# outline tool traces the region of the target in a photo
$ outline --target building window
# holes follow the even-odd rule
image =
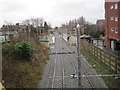
[[[115,9],[118,9],[118,4],[116,2],[115,7]]]
[[[112,22],[114,20],[114,16],[112,16],[111,18]]]
[[[113,5],[109,8],[113,9],[115,7]]]
[[[111,31],[115,31],[115,28],[111,28]]]
[[[115,31],[115,33],[118,33],[118,28],[116,26]]]
[[[115,21],[118,21],[118,17],[116,15],[115,17]]]

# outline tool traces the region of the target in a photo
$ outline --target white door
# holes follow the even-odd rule
[[[111,49],[114,50],[114,41],[112,39],[111,44]]]

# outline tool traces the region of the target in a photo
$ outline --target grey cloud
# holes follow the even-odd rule
[[[22,11],[24,11],[26,8],[24,4],[25,3],[19,2],[16,1],[18,0],[14,1],[10,0],[9,1],[5,1],[1,2],[0,6],[2,7],[1,10],[1,12],[7,13],[11,13],[16,12],[16,13]]]
[[[100,9],[99,7],[98,4],[91,2],[85,3],[87,2],[68,2],[64,3],[59,3],[57,7],[59,7],[55,9],[55,11],[58,15],[59,13],[59,16],[70,16],[68,17],[73,16],[71,17],[76,16],[87,15],[91,15],[92,14],[93,16],[94,13],[98,13],[99,10],[99,12],[103,10],[100,6]],[[97,10],[98,7],[99,9]]]
[[[44,7],[44,10],[41,9],[41,7],[39,7],[39,3],[37,7],[36,4],[39,0],[8,0],[0,0],[0,13],[2,13],[2,17],[9,20],[13,20],[14,19],[14,21],[21,20],[19,19],[27,17],[30,18],[27,16],[36,17],[41,17],[41,16],[53,24],[58,25],[56,24],[64,23],[72,19],[79,18],[81,16],[85,16],[86,19],[91,22],[95,21],[96,19],[103,16],[104,8],[103,0],[46,0],[46,3],[50,3],[48,2],[50,1],[57,4],[54,5],[49,11],[46,9],[50,7]],[[15,17],[17,18],[15,18],[9,19],[9,15],[11,15]],[[31,7],[32,5],[36,7],[33,8]],[[36,3],[33,2],[37,1],[36,2]],[[39,12],[36,11],[38,10]],[[45,13],[48,12],[47,14]],[[8,15],[5,15],[6,14]]]

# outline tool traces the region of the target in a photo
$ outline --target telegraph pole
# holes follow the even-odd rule
[[[80,54],[80,28],[81,28],[79,24],[77,26],[77,31],[76,29],[77,33],[77,54],[78,66],[78,88],[82,87],[81,86],[81,76],[80,78],[81,74],[81,67]]]

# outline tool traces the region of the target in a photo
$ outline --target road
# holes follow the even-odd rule
[[[76,48],[77,47],[68,45],[68,43],[63,40],[62,35],[61,35],[56,32],[55,33],[55,40],[56,38],[55,44],[54,44],[50,46],[51,50],[50,60],[48,62],[44,71],[42,79],[39,84],[38,87],[39,88],[78,88],[78,80],[79,79],[70,77],[73,74],[77,74],[77,65],[76,52]],[[81,77],[81,88],[89,88],[93,89],[98,88],[107,88],[107,86],[101,77]],[[95,75],[97,74],[90,64],[86,61],[84,57],[81,56],[81,75]]]

